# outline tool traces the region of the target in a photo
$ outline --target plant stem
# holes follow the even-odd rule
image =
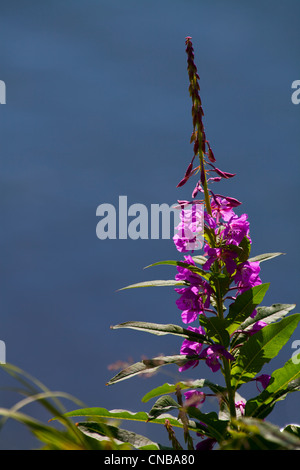
[[[228,396],[229,408],[231,418],[235,418],[236,416],[235,399],[235,393],[231,385],[231,368],[228,360],[224,357],[223,360],[223,374],[224,376],[227,389]],[[218,317],[222,319],[224,318],[223,309],[223,301],[219,287],[219,283],[217,281],[218,288],[216,293],[217,307]]]
[[[202,148],[202,145],[203,135],[201,131],[201,127],[199,123],[198,123],[197,127],[199,143],[199,156],[201,175],[201,181],[203,188],[204,192],[205,202],[206,208],[209,215],[212,215],[211,205],[210,204],[210,200],[207,183],[206,174],[204,167],[204,156]]]
[[[231,372],[229,363],[227,359],[223,357],[224,375],[227,389],[229,405],[229,409],[231,418],[235,418],[236,416],[235,399],[235,395],[234,391],[231,386]]]

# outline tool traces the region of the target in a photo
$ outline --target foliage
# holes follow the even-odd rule
[[[261,305],[270,283],[263,284],[259,276],[261,263],[279,256],[280,252],[263,254],[250,258],[252,242],[247,214],[237,215],[234,210],[242,204],[235,198],[216,194],[208,186],[223,179],[227,180],[236,175],[221,170],[215,166],[216,159],[206,136],[202,119],[204,115],[200,95],[199,76],[194,61],[194,54],[191,37],[185,39],[188,62],[189,90],[192,101],[193,132],[191,138],[193,145],[194,155],[178,187],[183,187],[191,177],[197,174],[199,178],[192,194],[192,201],[178,201],[182,211],[178,232],[174,237],[174,242],[179,252],[189,254],[184,256],[184,260],[172,260],[157,262],[150,266],[173,265],[177,271],[176,279],[151,281],[133,284],[125,288],[164,286],[174,286],[180,297],[176,302],[185,325],[164,324],[130,321],[111,327],[115,329],[129,328],[157,335],[176,335],[183,339],[180,355],[152,358],[133,364],[121,371],[107,383],[111,385],[129,378],[173,363],[179,366],[179,371],[197,367],[201,360],[214,372],[220,371],[224,379],[223,387],[204,378],[188,382],[182,381],[176,384],[165,384],[149,392],[142,401],[158,398],[147,415],[138,413],[133,416],[124,410],[118,412],[118,417],[156,422],[166,419],[170,426],[183,428],[185,444],[188,449],[194,449],[194,438],[190,437],[192,432],[201,438],[195,449],[212,448],[216,443],[220,449],[300,449],[299,428],[294,425],[281,430],[263,420],[270,414],[278,401],[286,398],[291,392],[298,391],[300,386],[300,376],[299,361],[292,358],[281,368],[270,375],[260,373],[264,365],[276,357],[295,331],[300,320],[300,314],[290,314],[295,304],[277,304],[267,307]],[[204,413],[199,409],[207,394],[206,389],[218,398],[219,412]],[[247,400],[240,395],[240,390],[254,380],[264,388],[257,396]],[[108,411],[101,409],[74,411],[71,416],[77,413],[98,416],[107,416]],[[203,233],[204,255],[193,256],[196,247]],[[198,210],[202,203],[204,207],[204,225]],[[171,410],[176,412],[177,418],[169,416]],[[203,199],[196,199],[199,193]],[[194,167],[196,158],[199,164]]]
[[[200,363],[205,363],[213,373],[221,374],[222,386],[204,377],[172,384],[166,383],[150,391],[142,399],[143,403],[156,398],[149,412],[132,412],[127,410],[83,407],[67,412],[49,403],[49,397],[56,400],[59,395],[43,389],[41,393],[29,387],[28,397],[10,410],[0,410],[1,415],[22,421],[45,445],[47,449],[65,448],[161,450],[166,447],[145,437],[119,427],[120,421],[156,423],[164,426],[170,441],[170,449],[207,450],[215,448],[223,450],[300,450],[300,427],[294,424],[281,429],[266,421],[277,403],[300,389],[300,375],[299,360],[294,357],[270,375],[262,373],[262,368],[277,356],[296,330],[300,320],[300,313],[289,314],[296,305],[277,303],[267,307],[261,305],[270,285],[260,280],[261,263],[281,255],[280,252],[250,256],[252,241],[247,213],[237,215],[235,211],[241,204],[236,198],[217,194],[209,187],[222,179],[229,180],[235,175],[215,167],[216,159],[206,135],[202,120],[204,115],[199,94],[199,76],[194,61],[194,54],[191,38],[186,37],[186,46],[190,95],[192,100],[193,131],[191,138],[193,145],[193,157],[178,187],[183,187],[192,176],[199,175],[191,200],[178,201],[182,216],[174,240],[177,250],[185,255],[183,260],[171,260],[156,262],[150,266],[172,265],[176,271],[175,279],[150,281],[129,285],[125,289],[160,286],[173,287],[179,296],[176,302],[184,325],[130,321],[112,326],[112,329],[131,329],[160,336],[175,335],[183,340],[179,354],[144,359],[123,369],[108,382],[109,386],[138,375],[152,372],[171,364],[177,365],[180,373],[192,367],[195,371]],[[44,425],[21,413],[19,408],[34,400],[39,400],[63,426],[64,430],[60,431]],[[200,410],[208,394],[216,397],[219,411],[204,412]],[[256,396],[246,400],[241,394],[251,381],[263,387]],[[184,444],[181,444],[174,429],[182,429]],[[199,245],[203,245],[203,255],[193,254]],[[75,417],[85,418],[76,425],[70,420]],[[7,366],[7,372],[17,374],[16,369]]]
[[[42,445],[42,450],[120,450],[129,448],[128,444],[118,443],[110,436],[109,428],[105,429],[106,437],[104,443],[94,439],[82,432],[80,428],[64,415],[66,411],[65,407],[62,402],[62,398],[75,403],[78,407],[84,405],[73,396],[63,392],[55,392],[51,391],[38,380],[22,370],[15,366],[10,364],[1,364],[1,368],[23,386],[16,391],[25,398],[22,399],[9,409],[5,408],[0,408],[0,415],[2,418],[0,421],[0,431],[3,427],[8,419],[13,419],[26,427],[30,432]],[[28,414],[24,413],[23,408],[36,403],[40,404],[44,410],[49,413],[49,420],[54,414],[60,426],[55,427],[49,424],[45,424],[41,421],[33,417],[32,413]]]

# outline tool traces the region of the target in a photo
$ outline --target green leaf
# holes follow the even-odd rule
[[[192,418],[196,419],[200,421],[200,426],[204,423],[203,429],[207,435],[209,434],[211,438],[215,438],[218,442],[222,441],[228,425],[228,420],[220,420],[215,412],[206,413],[202,413],[198,408],[194,407],[188,407],[187,414]]]
[[[207,336],[216,342],[223,345],[226,349],[230,342],[230,338],[228,332],[225,328],[226,327],[226,323],[224,319],[217,317],[210,317],[210,318],[200,315],[199,320],[201,325],[205,328]]]
[[[240,344],[249,338],[247,331],[251,330],[254,324],[258,321],[263,321],[268,324],[275,322],[285,317],[291,310],[295,308],[295,304],[274,304],[269,307],[257,307],[256,309],[257,313],[254,318],[248,317],[240,326],[231,344],[233,348],[236,344]]]
[[[81,422],[77,423],[77,427],[81,432],[89,437],[100,441],[111,440],[117,441],[117,444],[122,443],[128,443],[136,449],[143,449],[147,447],[147,449],[158,450],[162,448],[159,444],[152,441],[146,437],[138,434],[134,432],[119,428],[115,426],[109,425],[105,423],[88,421],[89,422]]]
[[[285,432],[288,432],[292,434],[300,439],[300,426],[294,424],[290,424],[284,427],[284,429]]]
[[[219,415],[219,419],[224,420],[230,420],[231,418],[230,406],[227,398],[219,401],[219,405],[220,407],[218,417]],[[237,392],[235,392],[234,397],[235,404],[236,403],[241,402],[246,403],[246,399]],[[236,416],[237,418],[243,415],[243,410],[242,410],[238,407],[236,407]]]
[[[79,434],[77,430],[78,435],[74,432],[64,430],[62,431],[55,429],[51,426],[45,425],[41,422],[30,416],[14,409],[8,409],[0,408],[0,416],[12,419],[19,422],[23,425],[27,427],[34,436],[52,449],[65,450],[76,450],[93,449],[89,444],[89,442],[79,437]],[[56,419],[61,420],[61,415]],[[73,422],[69,424],[73,426]]]
[[[227,294],[229,286],[231,282],[230,276],[229,276],[224,273],[220,273],[216,274],[212,274],[210,278],[210,284],[212,288],[213,288],[215,292],[217,297],[221,299],[222,298]]]
[[[95,407],[91,408],[84,408],[71,411],[64,414],[65,417],[76,417],[80,416],[97,418],[112,419],[122,420],[147,423],[148,422],[161,424],[165,424],[165,421],[167,418],[171,425],[175,427],[183,428],[183,423],[178,419],[169,414],[164,414],[159,417],[149,421],[148,413],[144,412],[133,412],[126,410],[120,409],[110,410],[100,407]],[[193,421],[189,421],[188,426],[190,430],[194,431],[198,431],[199,429],[198,423]],[[52,420],[56,420],[55,416]]]
[[[178,266],[182,267],[207,279],[209,278],[209,272],[205,271],[198,267],[192,265],[192,264],[185,262],[178,261],[172,260],[168,260],[164,261],[160,261],[152,264],[145,267],[145,269],[156,266],[161,265],[165,265]]]
[[[291,358],[283,367],[273,372],[268,386],[261,394],[254,398],[247,401],[245,412],[247,416],[252,416],[263,419],[271,412],[276,402],[285,398],[289,392],[300,391],[300,371],[299,364],[294,363]]]
[[[196,255],[198,256],[192,256],[193,261],[198,264],[203,265],[204,265],[207,260],[207,258],[206,257],[201,255]]]
[[[251,246],[250,242],[247,238],[246,236],[239,245],[231,244],[227,244],[223,247],[227,250],[234,252],[237,256],[235,259],[237,261],[243,262],[247,260],[250,252]]]
[[[225,391],[224,387],[215,384],[206,379],[199,379],[197,380],[180,382],[173,384],[166,383],[161,386],[157,387],[149,392],[142,398],[142,402],[146,402],[155,397],[162,395],[171,393],[175,393],[178,387],[182,390],[189,389],[194,389],[208,387],[212,391],[217,394],[221,394]]]
[[[186,362],[200,358],[198,355],[191,356],[183,355],[176,355],[174,356],[161,356],[151,359],[145,359],[140,362],[131,365],[120,372],[109,381],[106,385],[111,385],[113,384],[140,374],[153,372],[165,365],[170,364],[176,364],[179,366],[183,366]]]
[[[240,348],[239,354],[232,368],[232,385],[235,389],[241,384],[250,380],[261,370],[262,366],[276,356],[280,350],[292,335],[300,320],[300,314],[294,314],[277,322],[266,326],[249,338],[247,342]]]
[[[282,319],[292,310],[296,307],[296,304],[274,304],[269,307],[257,307],[256,310],[257,312],[254,318],[249,317],[240,325],[239,330],[247,331],[251,329],[256,322],[262,320],[269,325],[270,324]],[[243,334],[244,333],[240,333],[235,341],[236,344],[240,339]],[[245,337],[248,338],[248,335]]]
[[[146,322],[132,321],[122,323],[111,327],[111,329],[127,328],[132,329],[143,331],[153,334],[158,335],[163,335],[170,334],[182,337],[191,341],[195,342],[211,344],[211,342],[209,338],[196,332],[183,328],[177,325],[169,324],[159,324]]]
[[[295,308],[296,304],[278,304],[280,303],[267,307],[263,306],[261,307],[257,307],[257,313],[254,318],[249,318],[244,322],[240,326],[241,329],[245,329],[254,324],[258,321],[262,320],[268,324],[272,323],[281,319],[286,316],[289,312]]]
[[[239,247],[243,248],[242,249],[242,252],[239,254],[238,259],[241,262],[246,262],[248,259],[250,254],[251,248],[251,244],[249,239],[245,236],[241,242],[240,241]]]
[[[149,412],[149,420],[156,418],[161,415],[161,414],[166,413],[174,409],[175,409],[179,410],[180,408],[179,404],[172,397],[167,395],[167,396],[160,397],[155,403]]]
[[[207,225],[204,225],[204,238],[206,239],[210,246],[215,246],[216,235],[215,234],[214,229],[209,228]]]
[[[281,255],[285,255],[285,253],[277,252],[273,252],[275,253],[269,253],[258,255],[249,259],[248,261],[250,262],[254,262],[258,261],[260,262],[268,260]]]
[[[252,418],[243,417],[232,422],[236,427],[229,428],[231,438],[221,443],[220,450],[300,450],[300,439],[288,432],[279,430],[281,429],[268,422]]]
[[[119,289],[119,291],[133,288],[148,287],[155,287],[176,286],[185,286],[189,285],[184,282],[173,280],[154,280],[152,281],[147,281],[134,284],[127,286],[123,288]]]
[[[226,318],[227,330],[230,335],[239,327],[239,325],[251,315],[255,309],[262,301],[271,283],[266,283],[254,287],[249,289],[241,294],[237,296],[236,300],[229,306],[229,312]]]

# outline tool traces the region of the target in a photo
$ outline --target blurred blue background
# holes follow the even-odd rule
[[[189,199],[195,181],[176,189],[193,154],[189,141],[192,129],[184,37],[192,35],[205,115],[204,125],[220,169],[237,174],[235,178],[218,186],[218,192],[238,198],[249,216],[253,241],[252,255],[282,250],[286,255],[262,264],[262,281],[272,283],[263,303],[299,303],[299,199],[300,107],[291,103],[291,83],[300,77],[299,61],[300,39],[300,4],[298,0],[278,1],[167,0],[150,2],[133,0],[40,1],[2,0],[0,10],[0,79],[6,83],[7,104],[0,107],[1,225],[0,339],[6,342],[7,360],[41,380],[48,388],[71,393],[87,405],[148,411],[153,403],[141,404],[142,396],[157,385],[183,378],[212,376],[204,365],[179,377],[176,367],[167,367],[151,378],[136,378],[108,387],[104,384],[117,372],[108,368],[113,363],[178,352],[182,341],[168,336],[161,338],[129,330],[110,331],[110,325],[130,320],[181,324],[180,312],[175,305],[176,296],[171,287],[115,292],[123,286],[148,279],[173,278],[174,270],[168,267],[142,269],[157,260],[180,258],[172,242],[168,240],[99,240],[96,236],[96,207],[104,202],[118,205],[119,195],[127,195],[129,204],[174,203],[177,198]],[[30,449],[38,444],[21,425],[9,421],[0,434],[0,449]],[[269,420],[278,425],[300,421],[299,398],[294,394],[277,405]],[[157,424],[125,424],[125,426],[168,445],[167,437]],[[300,339],[299,328],[277,358],[264,368],[264,373],[280,367],[292,356],[292,341]],[[0,390],[1,407],[11,406],[21,397],[11,392]],[[23,411],[45,420],[49,418],[38,405]],[[0,388],[12,385],[9,377],[1,371]],[[258,393],[253,383],[249,398]],[[66,402],[67,409],[75,409],[74,403]]]

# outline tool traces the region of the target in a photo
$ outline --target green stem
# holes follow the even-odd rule
[[[203,185],[205,200],[206,208],[209,215],[212,215],[212,211],[211,208],[209,195],[208,190],[206,178],[205,171],[204,174],[205,176]],[[203,159],[203,154],[202,157]],[[203,165],[204,167],[204,164]]]
[[[197,126],[198,137],[199,141],[199,155],[201,174],[203,169],[203,180],[202,182],[204,193],[206,208],[209,215],[212,215],[211,205],[210,204],[210,200],[207,183],[206,174],[204,170],[204,157],[202,149],[202,144],[203,136],[200,127],[199,123]]]
[[[231,372],[229,363],[226,358],[223,358],[224,374],[227,389],[228,395],[229,409],[231,418],[235,418],[236,417],[235,398],[235,393],[231,386]]]
[[[227,390],[229,407],[230,414],[231,418],[236,418],[235,397],[235,392],[231,385],[231,368],[228,361],[224,356],[223,361],[223,373],[225,380]],[[223,301],[220,290],[218,281],[217,283],[218,289],[217,287],[216,295],[217,307],[218,317],[222,319],[224,318],[223,309]]]

